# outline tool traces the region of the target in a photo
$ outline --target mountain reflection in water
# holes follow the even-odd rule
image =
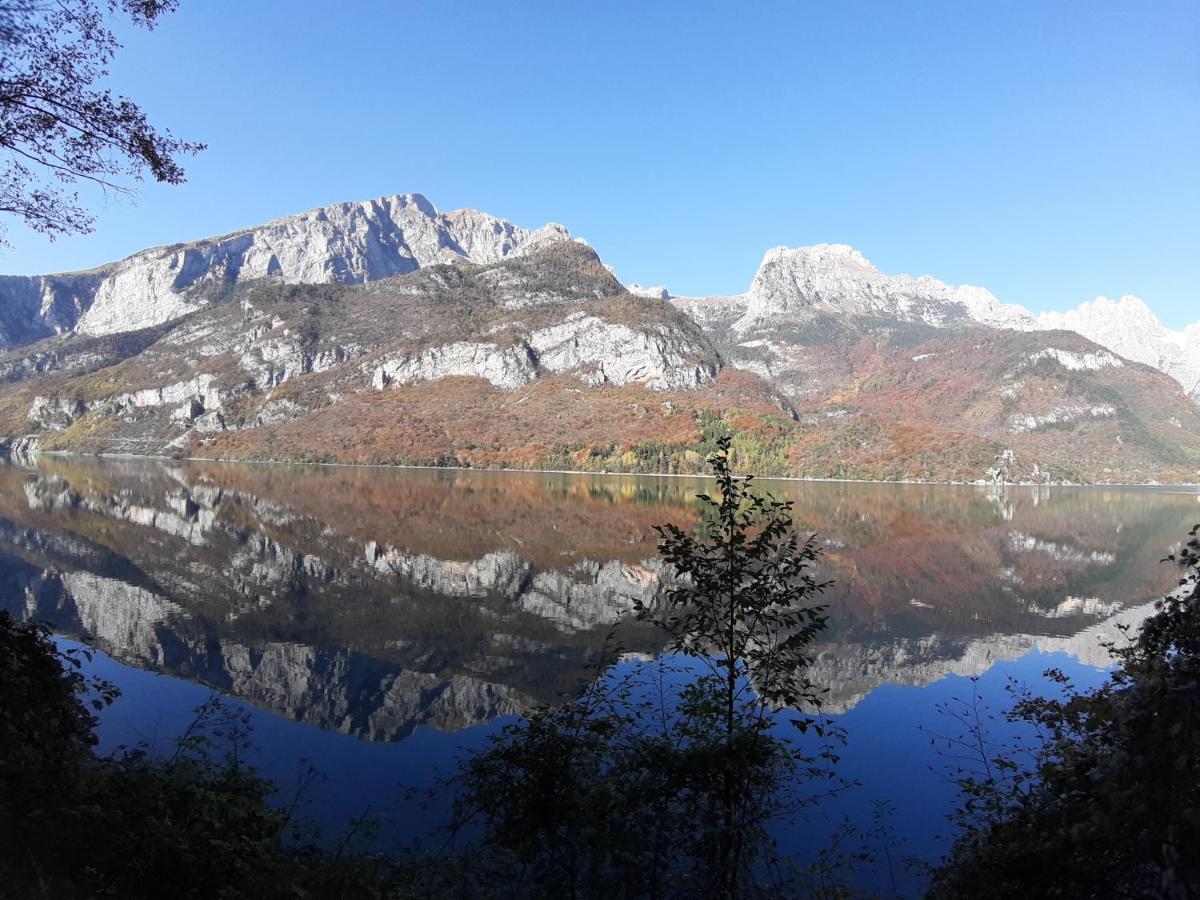
[[[36,464],[0,466],[0,608],[86,640],[123,663],[197,681],[291,719],[371,740],[398,741],[423,724],[450,731],[516,713],[568,691],[595,656],[611,623],[640,599],[652,598],[664,575],[655,557],[655,523],[697,524],[699,479],[434,470],[393,470],[41,458]],[[846,711],[881,684],[927,684],[947,674],[975,674],[1034,649],[1067,651],[1088,665],[1105,665],[1100,638],[1114,636],[1117,622],[1136,622],[1173,579],[1157,562],[1197,518],[1197,494],[1140,489],[1012,487],[1000,495],[972,487],[774,482],[758,486],[794,501],[796,526],[821,536],[831,625],[818,649],[813,676],[827,689],[830,712]],[[621,636],[627,650],[654,653],[656,636],[633,624]]]

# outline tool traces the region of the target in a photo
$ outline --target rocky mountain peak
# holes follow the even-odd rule
[[[442,213],[422,194],[412,193],[324,206],[222,236],[149,249],[89,273],[0,279],[0,347],[21,344],[67,330],[93,336],[137,330],[167,322],[200,308],[241,280],[269,278],[312,284],[354,284],[404,274],[426,266],[459,261],[486,264],[529,253],[572,238],[566,228],[555,223],[531,230],[471,208]]]
[[[667,287],[663,285],[647,286],[635,282],[624,286],[629,293],[640,296],[667,301],[671,300],[671,295]]]
[[[776,260],[801,260],[806,265],[816,268],[852,268],[876,275],[880,274],[861,252],[849,245],[840,243],[821,243],[807,247],[789,248],[785,246],[777,246],[767,251],[764,257],[763,265]]]
[[[1076,308],[1065,313],[1049,312],[1041,314],[1038,318],[1040,324],[1045,328],[1062,327],[1074,330],[1074,326],[1070,324],[1085,321],[1097,323],[1119,319],[1124,325],[1135,324],[1141,329],[1165,334],[1167,330],[1144,302],[1134,295],[1125,295],[1116,300],[1103,296],[1098,296],[1092,301],[1085,301]]]
[[[982,287],[948,285],[930,276],[887,275],[876,269],[861,252],[846,244],[821,244],[798,248],[777,247],[767,251],[747,293],[745,314],[735,325],[739,331],[752,330],[780,317],[808,316],[817,313],[881,317],[941,327],[977,322],[995,327],[1019,327],[1018,323],[1032,324],[1032,317],[1023,309],[1002,304]]]

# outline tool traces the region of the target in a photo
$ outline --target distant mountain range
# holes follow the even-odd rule
[[[419,193],[325,207],[221,237],[155,248],[86,272],[0,279],[0,440],[15,453],[36,450],[649,471],[698,471],[719,432],[733,431],[741,468],[770,474],[897,479],[1108,481],[1200,481],[1200,324],[1169,332],[1136,297],[1091,302],[1070,313],[1036,316],[979,288],[882,273],[846,244],[769,250],[746,293],[732,297],[678,298],[662,287],[622,286],[596,253],[558,224],[531,231],[473,209],[441,213]]]

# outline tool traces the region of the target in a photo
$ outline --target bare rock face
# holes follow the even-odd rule
[[[716,373],[716,364],[706,357],[706,348],[684,334],[661,325],[636,329],[620,324],[609,323],[597,317],[576,313],[557,325],[534,332],[530,341],[543,368],[556,373],[575,373],[590,385],[610,384],[617,385],[639,382],[657,390],[697,388],[712,380]]]
[[[485,342],[457,342],[432,348],[415,355],[404,354],[390,357],[373,370],[372,384],[376,389],[455,376],[472,376],[482,378],[503,389],[512,390],[529,383],[536,377],[536,362],[529,347],[520,342],[507,347]]]
[[[54,335],[69,332],[92,302],[106,272],[99,270],[91,272],[27,277],[21,276],[0,276],[0,349],[21,345]]]
[[[693,389],[712,381],[717,372],[717,363],[709,349],[691,336],[662,325],[645,325],[637,329],[577,311],[567,316],[561,323],[529,332],[505,347],[493,342],[460,341],[430,348],[418,353],[391,354],[372,369],[372,386],[377,389],[456,376],[481,377],[500,389],[512,390],[525,386],[544,373],[573,375],[589,386],[641,383],[654,390]]]
[[[90,273],[0,279],[0,349],[70,330],[93,336],[138,330],[167,322],[200,308],[240,280],[270,278],[309,284],[355,284],[407,273],[426,266],[459,261],[493,263],[572,238],[565,228],[553,223],[532,231],[474,209],[441,213],[421,194],[407,194],[320,208],[221,237],[150,249]]]

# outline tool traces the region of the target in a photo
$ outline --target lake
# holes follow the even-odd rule
[[[98,651],[90,668],[118,684],[124,696],[102,716],[101,750],[140,743],[160,751],[191,722],[193,709],[216,691],[251,716],[254,763],[289,797],[309,761],[324,778],[305,789],[301,808],[332,835],[362,813],[385,817],[379,840],[429,838],[440,812],[405,799],[405,787],[424,787],[453,770],[455,758],[528,708],[569,693],[595,661],[612,623],[658,589],[655,524],[695,525],[703,479],[444,470],[342,468],[43,457],[34,464],[0,465],[0,610],[51,623],[64,643],[85,642]],[[759,489],[793,501],[796,526],[819,534],[830,623],[817,648],[812,678],[827,691],[826,710],[849,734],[840,770],[859,785],[781,836],[801,856],[845,819],[864,826],[885,802],[900,857],[934,860],[947,847],[945,816],[955,795],[928,732],[950,729],[936,706],[977,691],[995,708],[1003,708],[1008,678],[1037,682],[1040,671],[1057,665],[1083,685],[1098,683],[1109,660],[1100,643],[1144,617],[1175,576],[1160,560],[1198,518],[1200,495],[1189,489],[1084,487],[1010,488],[762,481]],[[619,632],[628,652],[653,656],[661,646],[655,632],[634,623]],[[920,875],[900,875],[902,894]]]

